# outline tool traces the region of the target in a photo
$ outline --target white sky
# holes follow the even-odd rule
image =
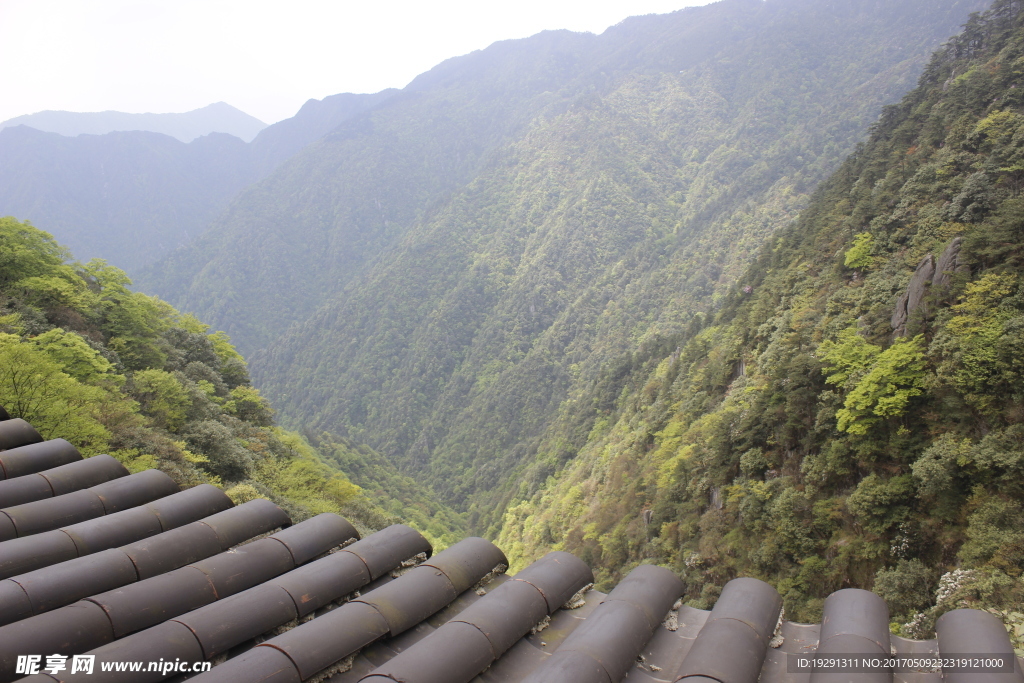
[[[0,120],[48,109],[76,111],[183,112],[222,100],[268,123],[292,116],[306,100],[343,92],[375,92],[388,87],[403,87],[415,76],[447,58],[483,48],[497,40],[525,37],[546,29],[564,28],[597,33],[631,15],[669,12],[686,6],[707,4],[710,0],[522,0],[502,3],[473,0],[396,1],[377,4],[366,0],[277,0],[0,0]]]

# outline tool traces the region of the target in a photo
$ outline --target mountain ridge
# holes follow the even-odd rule
[[[391,90],[371,95],[344,94],[306,102],[295,117],[262,128],[250,143],[225,133],[208,133],[186,143],[164,134],[150,131],[123,131],[73,137],[44,132],[28,126],[9,126],[0,131],[0,153],[8,162],[0,171],[0,214],[18,215],[48,228],[85,259],[100,257],[133,271],[198,238],[243,188],[272,172],[282,162],[347,119],[389,98]]]
[[[18,116],[0,123],[0,129],[21,125],[25,125],[44,132],[53,132],[69,137],[75,137],[83,134],[100,135],[112,132],[145,131],[165,134],[187,143],[199,137],[213,133],[223,133],[232,135],[246,142],[252,141],[267,124],[224,102],[218,102],[191,111],[179,113],[129,113],[111,110],[100,112],[78,112],[49,110]]]

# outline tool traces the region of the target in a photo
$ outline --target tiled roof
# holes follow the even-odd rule
[[[93,673],[40,673],[21,681],[185,681],[187,674],[101,671],[102,662],[214,662],[212,670],[188,678],[197,683],[301,683],[307,681],[342,683],[667,683],[840,682],[957,682],[1024,683],[1019,660],[1005,673],[804,673],[792,671],[790,654],[1007,654],[1012,652],[1006,630],[994,616],[978,610],[954,610],[938,620],[936,641],[914,641],[891,636],[886,602],[868,590],[844,589],[826,599],[821,624],[803,625],[780,620],[781,598],[770,585],[749,577],[728,582],[711,612],[679,605],[685,584],[669,569],[646,565],[638,567],[607,595],[591,589],[593,574],[583,561],[565,552],[552,552],[512,577],[504,573],[508,561],[500,549],[482,538],[468,538],[433,556],[429,543],[415,530],[398,524],[361,539],[351,524],[335,514],[322,514],[294,525],[282,510],[265,499],[234,506],[221,490],[205,484],[180,492],[167,476],[153,469],[131,475],[109,455],[84,459],[72,445],[60,439],[45,441],[22,419],[0,419],[0,683],[17,679],[17,658],[24,655],[96,655]]]

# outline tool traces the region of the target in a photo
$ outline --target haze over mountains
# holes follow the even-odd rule
[[[131,271],[152,262],[191,241],[204,232],[240,190],[272,172],[278,164],[353,115],[390,97],[392,90],[373,95],[339,95],[307,102],[295,117],[261,129],[250,143],[223,132],[205,133],[187,143],[159,132],[136,130],[69,136],[21,125],[0,129],[0,158],[7,160],[0,168],[0,214],[16,216],[47,227],[82,260],[100,257]]]
[[[1024,595],[1020,448],[1021,246],[1023,9],[1019,0],[1001,0],[944,49],[982,0],[725,0],[667,15],[632,18],[598,36],[554,30],[445,61],[398,92],[330,97],[263,131],[248,145],[210,137],[144,152],[153,159],[225,164],[207,183],[208,197],[181,180],[176,217],[160,184],[134,160],[112,184],[133,189],[139,211],[116,213],[122,261],[137,257],[136,284],[230,334],[283,421],[329,452],[342,438],[367,450],[337,458],[340,466],[371,469],[370,448],[429,491],[437,524],[463,516],[476,531],[500,538],[511,559],[520,564],[553,547],[573,549],[610,582],[643,560],[667,564],[688,577],[695,605],[710,605],[723,582],[740,573],[766,577],[786,596],[787,617],[815,621],[824,595],[842,586],[917,585],[893,591],[894,618],[926,609],[940,573],[965,565],[994,605]],[[53,233],[82,224],[82,243],[99,244],[104,212],[128,200],[86,202],[111,191],[86,176],[106,167],[100,151],[0,130],[0,151],[19,150],[20,174],[0,169],[0,212],[9,212],[6,195],[49,214]],[[188,245],[161,257],[150,244],[189,222]],[[137,135],[122,143],[136,156],[149,149]],[[85,170],[52,184],[75,157]],[[151,226],[131,245],[132,225]],[[115,133],[94,141],[115,150]]]
[[[385,103],[348,121],[245,192],[202,238],[139,276],[137,283],[228,331],[251,360],[254,376],[288,422],[355,437],[430,482],[446,502],[473,515],[484,528],[499,523],[504,502],[523,484],[513,474],[537,457],[546,462],[540,482],[574,454],[564,431],[587,434],[598,415],[566,404],[623,362],[622,374],[593,399],[605,406],[619,394],[636,350],[671,343],[728,291],[765,238],[798,214],[816,184],[843,160],[881,110],[912,86],[928,56],[980,3],[787,0],[731,0],[700,8],[628,20],[599,36],[551,31],[446,61]]]
[[[99,135],[117,131],[147,131],[165,134],[187,143],[201,136],[216,132],[229,134],[249,143],[267,124],[223,102],[219,102],[192,111],[181,113],[128,113],[112,111],[82,113],[63,111],[44,111],[16,117],[0,123],[0,129],[22,125],[46,132],[51,132],[73,137],[84,134]]]

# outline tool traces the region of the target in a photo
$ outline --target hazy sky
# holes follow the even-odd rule
[[[343,92],[375,92],[388,87],[403,87],[415,76],[447,58],[483,48],[497,40],[524,37],[546,29],[564,28],[597,33],[631,15],[669,12],[686,6],[707,4],[710,0],[522,0],[502,3],[483,0],[452,0],[381,2],[338,0],[148,0],[0,0],[0,120],[48,109],[77,111],[182,112],[223,100],[269,123],[292,116],[306,100]]]

